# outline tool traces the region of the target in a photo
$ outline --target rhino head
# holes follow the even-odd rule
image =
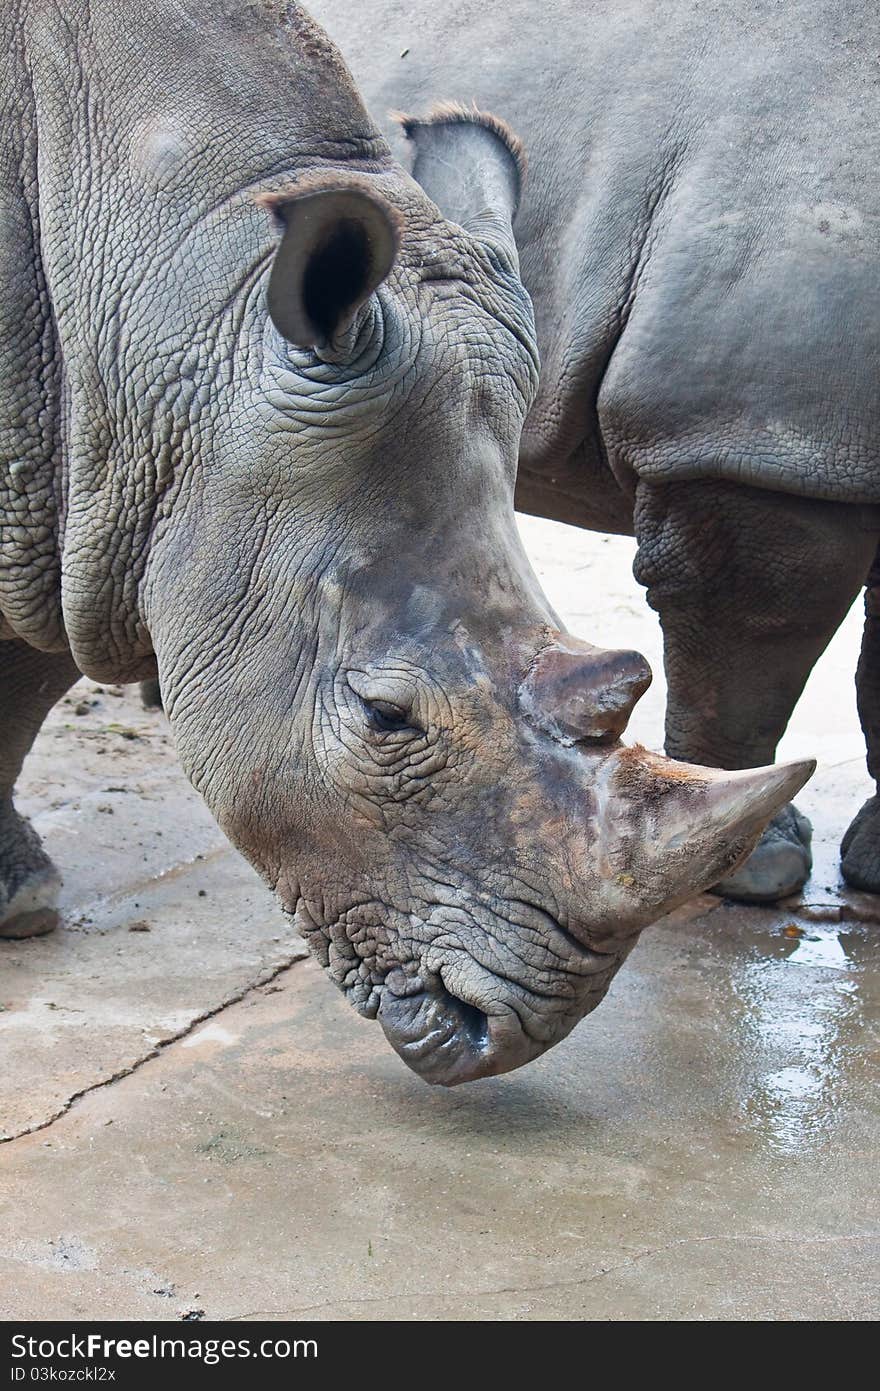
[[[390,158],[365,171],[326,167],[264,194],[247,211],[249,235],[261,239],[260,275],[244,282],[232,349],[236,354],[177,515],[157,531],[146,578],[146,617],[181,760],[228,835],[271,884],[324,968],[360,1013],[378,1020],[402,1059],[430,1082],[452,1084],[516,1068],[560,1040],[600,1001],[643,926],[728,873],[812,771],[807,763],[727,774],[677,763],[619,742],[629,716],[651,675],[639,654],[598,650],[565,632],[538,585],[517,535],[513,502],[520,432],[537,384],[537,360],[530,304],[519,278],[511,226],[521,177],[517,147],[497,121],[460,113],[426,128],[415,171],[443,204],[445,214]]]

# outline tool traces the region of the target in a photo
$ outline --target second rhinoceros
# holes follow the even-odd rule
[[[33,3],[3,10],[2,240],[2,456],[0,460],[0,936],[25,936],[54,926],[57,875],[29,825],[12,809],[13,783],[44,714],[81,672],[101,681],[133,681],[157,671],[182,764],[223,828],[274,889],[334,981],[425,1079],[448,1084],[504,1071],[539,1055],[596,1005],[644,925],[727,871],[810,772],[810,764],[724,775],[623,747],[618,738],[650,675],[638,654],[600,651],[562,631],[523,555],[512,504],[520,432],[537,384],[534,330],[510,228],[519,185],[516,145],[499,124],[468,175],[479,209],[449,222],[395,161],[363,109],[337,52],[300,8],[230,0],[73,1],[62,8]]]
[[[710,5],[683,0],[452,0],[402,5],[396,0],[315,0],[316,15],[342,43],[369,104],[404,154],[388,108],[407,110],[417,176],[441,207],[456,208],[480,135],[447,106],[449,97],[485,105],[513,122],[529,153],[529,174],[515,228],[524,279],[535,306],[542,367],[540,390],[523,431],[517,497],[521,509],[580,526],[637,536],[636,575],[661,619],[668,686],[666,749],[677,757],[734,768],[770,762],[810,670],[864,585],[868,611],[856,688],[872,778],[880,785],[880,109],[876,96],[880,17],[876,0],[720,0]],[[801,888],[810,870],[809,823],[792,806],[781,811],[750,862],[721,886],[733,897],[770,901]],[[842,874],[855,887],[880,893],[880,795],[864,805],[843,839]]]

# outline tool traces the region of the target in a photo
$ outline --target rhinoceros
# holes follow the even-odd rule
[[[12,802],[13,783],[44,714],[81,673],[105,682],[158,676],[182,766],[226,833],[268,882],[333,980],[427,1081],[450,1084],[511,1069],[545,1051],[598,1003],[643,926],[735,865],[813,769],[808,763],[728,774],[625,747],[619,738],[650,674],[638,653],[602,651],[564,631],[531,570],[515,530],[514,485],[523,422],[537,390],[534,326],[510,225],[519,192],[518,145],[491,116],[469,120],[475,157],[448,219],[391,155],[330,41],[299,6],[222,0],[71,0],[63,6],[32,2],[2,9],[2,464],[0,468],[0,935],[12,938],[51,929],[57,917],[57,871]]]
[[[314,13],[341,42],[367,102],[403,159],[403,133],[413,138],[416,176],[442,209],[454,216],[474,164],[492,157],[490,137],[447,106],[395,132],[389,108],[422,115],[451,98],[484,106],[510,121],[526,145],[530,166],[515,226],[524,282],[534,301],[543,375],[519,450],[519,508],[582,527],[637,536],[635,573],[662,622],[668,685],[666,752],[680,758],[732,769],[770,762],[809,672],[864,584],[868,613],[856,687],[872,779],[880,778],[880,383],[880,108],[877,98],[878,10],[875,0],[725,0],[707,5],[691,0],[438,0],[430,5],[383,0],[315,0]],[[733,897],[770,901],[801,887],[810,869],[809,822],[790,806],[779,812],[751,860],[719,887]],[[869,800],[843,840],[842,874],[855,887],[880,892],[880,798]]]

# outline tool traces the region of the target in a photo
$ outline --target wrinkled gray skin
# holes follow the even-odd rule
[[[512,1068],[544,1051],[597,1003],[644,925],[736,864],[812,769],[806,764],[731,776],[623,748],[618,738],[650,675],[638,654],[601,652],[560,631],[517,540],[512,499],[520,433],[538,378],[530,305],[518,277],[511,225],[519,182],[506,138],[476,126],[467,177],[450,222],[393,159],[364,112],[338,55],[298,7],[225,1],[34,3],[4,7],[0,339],[4,409],[0,482],[0,935],[22,936],[52,927],[58,876],[12,802],[14,779],[43,715],[80,672],[105,681],[158,677],[184,769],[228,834],[268,881],[355,1008],[379,1018],[400,1056],[430,1081],[452,1083]]]
[[[519,508],[589,528],[637,535],[636,574],[662,619],[669,690],[666,748],[673,756],[733,769],[770,761],[809,672],[868,576],[880,535],[880,110],[876,95],[880,16],[875,0],[654,0],[439,0],[431,5],[402,0],[316,0],[314,12],[343,47],[368,104],[404,158],[404,136],[386,116],[390,107],[421,115],[439,100],[472,101],[508,120],[525,142],[530,166],[515,230],[524,281],[535,304],[542,381],[522,438],[517,496]],[[734,896],[768,900],[800,887],[809,869],[809,824],[790,809],[780,814],[748,865],[722,887]],[[871,775],[880,778],[880,590],[876,573],[868,582],[868,618],[857,684]],[[470,134],[447,125],[414,131],[417,174],[439,205]],[[844,840],[843,874],[858,887],[880,892],[880,800],[871,799]]]

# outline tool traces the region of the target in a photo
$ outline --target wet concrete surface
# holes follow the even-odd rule
[[[448,1092],[428,1089],[391,1053],[377,1025],[359,1019],[314,966],[255,876],[229,848],[178,771],[163,716],[141,712],[134,694],[84,684],[52,714],[28,768],[22,798],[64,873],[65,928],[43,941],[0,944],[0,1234],[0,1318],[204,1317],[402,1319],[869,1319],[878,1315],[878,905],[840,887],[835,848],[848,820],[869,792],[852,686],[860,623],[853,612],[825,656],[798,709],[780,755],[820,757],[819,773],[798,801],[816,824],[816,871],[799,902],[771,909],[734,907],[705,896],[647,932],[603,1004],[568,1040],[522,1071]],[[551,598],[575,631],[601,644],[641,647],[658,677],[630,727],[633,737],[660,746],[663,699],[658,626],[629,572],[633,544],[524,520],[527,543]]]

